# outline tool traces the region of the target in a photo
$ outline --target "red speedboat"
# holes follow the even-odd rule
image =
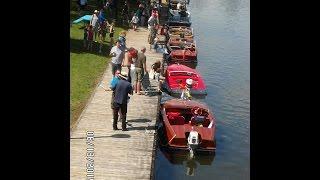
[[[206,86],[201,76],[196,70],[181,64],[173,64],[168,66],[165,72],[165,81],[162,85],[162,90],[168,93],[169,95],[174,96],[180,96],[183,90],[183,87],[186,87],[186,80],[188,79],[192,79],[192,82],[193,80],[191,91],[190,89],[191,96],[197,96],[199,97],[207,95]]]
[[[172,99],[165,102],[161,105],[161,119],[160,119],[163,124],[159,124],[161,125],[163,130],[162,133],[166,140],[164,145],[167,145],[169,148],[186,150],[190,150],[190,152],[214,152],[216,148],[215,131],[216,126],[215,121],[213,114],[206,105],[195,101],[191,101],[179,99]]]

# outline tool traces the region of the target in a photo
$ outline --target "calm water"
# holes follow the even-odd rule
[[[158,148],[155,163],[155,180],[170,179],[189,179],[240,180],[249,179],[250,169],[250,72],[250,12],[250,0],[191,0],[188,9],[191,13],[191,19],[199,52],[197,69],[203,76],[208,88],[208,95],[204,101],[208,104],[213,111],[217,120],[217,149],[213,160],[208,157],[199,157],[195,160],[189,161],[182,156],[164,152]],[[193,176],[187,175],[188,167],[194,170]]]

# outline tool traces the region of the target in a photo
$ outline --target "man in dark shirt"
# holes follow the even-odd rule
[[[147,73],[146,64],[146,57],[144,53],[146,52],[146,47],[142,46],[144,47],[141,47],[141,52],[139,52],[137,56],[137,60],[135,62],[135,76],[134,82],[135,92],[139,95],[141,95],[140,90],[141,92],[141,84],[143,79],[144,73]]]
[[[112,90],[114,90],[115,96],[114,95],[113,116],[113,128],[114,130],[118,130],[117,126],[118,116],[119,110],[120,110],[122,122],[122,131],[127,131],[126,125],[126,121],[127,105],[129,97],[128,94],[132,94],[133,93],[131,83],[127,82],[129,81],[124,80],[120,79],[114,88],[113,86]]]

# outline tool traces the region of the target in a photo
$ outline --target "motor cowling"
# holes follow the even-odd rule
[[[191,159],[195,157],[194,156],[195,151],[197,148],[199,144],[199,136],[198,132],[192,130],[189,134],[188,139],[188,144],[190,153],[190,157]]]
[[[196,148],[199,144],[199,136],[198,132],[194,131],[191,131],[188,137],[188,144],[192,149]]]

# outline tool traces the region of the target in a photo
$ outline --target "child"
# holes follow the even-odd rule
[[[110,26],[109,31],[110,35],[109,33],[110,41],[110,47],[112,47],[114,42],[113,35],[114,37],[114,27],[113,29],[114,25],[114,22],[112,22]]]
[[[105,23],[103,23],[99,25],[98,32],[100,46],[99,51],[99,53],[102,53],[102,49],[104,38],[104,31],[106,30],[103,30],[107,27],[105,27]]]
[[[83,37],[84,35],[83,42],[83,48],[85,49],[87,46],[87,38],[89,26],[89,24],[86,24],[86,28],[85,26],[84,31]]]
[[[93,26],[91,25],[90,24],[89,29],[87,33],[88,46],[87,49],[88,50],[92,51],[93,35],[94,35],[93,29]]]
[[[133,30],[136,31],[138,22],[139,22],[139,19],[136,13],[132,18],[131,22],[133,26]]]

